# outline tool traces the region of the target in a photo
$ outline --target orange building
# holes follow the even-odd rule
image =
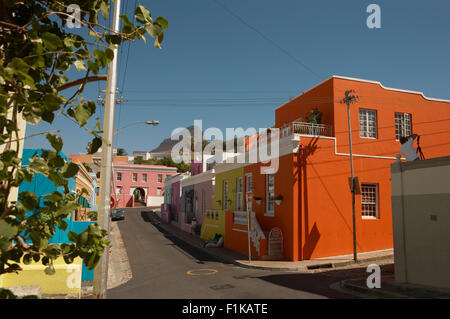
[[[255,223],[260,229],[258,253],[253,246],[253,258],[273,258],[280,249],[284,259],[293,261],[350,254],[353,252],[352,198],[349,184],[350,166],[347,106],[341,103],[347,90],[355,90],[360,99],[350,106],[354,175],[358,177],[360,191],[355,200],[356,214],[357,252],[366,252],[393,248],[393,235],[391,199],[390,166],[400,152],[399,137],[415,133],[420,135],[420,144],[426,158],[450,155],[450,101],[428,98],[421,93],[384,87],[381,83],[359,79],[333,76],[292,100],[277,108],[275,112],[275,127],[280,129],[280,142],[279,168],[273,175],[260,173],[260,167],[268,164],[244,164],[244,192],[253,195],[252,210],[255,214]],[[242,212],[228,212],[225,246],[246,254],[247,237],[245,222],[233,222],[242,219]],[[315,107],[322,115],[319,123],[308,122],[307,119]],[[257,232],[253,227],[252,232],[253,239]]]

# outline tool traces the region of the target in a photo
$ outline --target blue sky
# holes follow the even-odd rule
[[[153,47],[153,41],[131,43],[127,62],[127,45],[123,47],[119,60],[118,87],[123,90],[125,102],[116,108],[116,128],[141,120],[159,120],[161,124],[156,127],[137,125],[125,129],[116,136],[117,147],[126,149],[129,154],[136,150],[152,150],[176,128],[192,125],[195,119],[203,119],[203,128],[217,127],[225,131],[225,127],[266,127],[274,125],[274,109],[332,75],[339,75],[379,81],[385,86],[424,92],[426,96],[450,100],[450,18],[450,2],[438,0],[423,1],[405,0],[392,1],[336,0],[295,1],[291,0],[217,0],[274,43],[269,42],[220,6],[213,0],[154,0],[139,2],[150,9],[153,17],[163,16],[169,21],[170,29],[166,31],[162,51]],[[64,141],[63,153],[68,154],[83,153],[91,136],[68,120],[59,116],[51,126],[45,123],[34,126],[28,125],[26,135],[59,128]],[[381,29],[368,29],[366,8],[371,2],[381,6]],[[48,148],[49,144],[43,135],[26,139],[25,148]],[[97,101],[98,88],[105,89],[105,83],[93,83],[86,88],[83,97]],[[123,9],[131,15],[135,0],[123,0]],[[103,119],[103,110],[98,106],[97,115]],[[279,46],[294,58],[289,57],[272,43]],[[313,72],[308,71],[298,61],[308,66]],[[96,124],[91,121],[87,126],[92,127]]]

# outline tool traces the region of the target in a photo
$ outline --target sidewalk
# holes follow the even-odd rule
[[[199,237],[188,233],[173,225],[163,222],[156,213],[151,212],[151,218],[153,223],[157,224],[166,231],[187,243],[199,249],[222,262],[231,263],[241,267],[257,269],[281,271],[295,271],[310,272],[322,269],[329,269],[354,265],[353,255],[338,256],[334,257],[299,261],[279,261],[257,260],[249,261],[247,256],[223,247],[217,248],[203,248],[205,241]],[[393,249],[389,250],[358,254],[359,263],[366,263],[380,261],[393,260]]]
[[[450,289],[444,289],[404,283],[399,283],[394,281],[394,276],[382,276],[381,281],[380,288],[368,288],[366,282],[366,278],[350,279],[341,281],[340,286],[342,289],[356,293],[364,298],[400,299],[450,299]]]

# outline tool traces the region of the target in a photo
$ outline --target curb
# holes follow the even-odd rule
[[[165,230],[191,246],[196,248],[222,262],[230,263],[243,268],[252,269],[266,270],[273,271],[280,271],[307,272],[308,270],[323,269],[333,269],[346,266],[356,264],[352,261],[340,261],[327,263],[316,265],[312,265],[292,267],[270,267],[259,266],[243,263],[236,260],[230,257],[225,256],[221,254],[217,254],[209,250],[194,245],[185,240],[181,237],[177,236],[175,233],[171,232],[169,228],[163,226],[170,225],[164,222],[157,214],[152,211],[152,218],[165,228]],[[368,258],[362,261],[358,261],[357,265],[358,264],[391,258],[393,257],[393,253],[392,255],[373,257]]]

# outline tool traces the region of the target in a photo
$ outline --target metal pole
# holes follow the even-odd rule
[[[113,138],[114,120],[115,98],[117,70],[117,61],[118,49],[110,46],[114,53],[114,57],[108,67],[106,95],[103,129],[102,155],[100,173],[100,186],[98,220],[99,226],[109,232],[110,228],[110,219],[109,215],[110,211],[111,180],[112,166],[112,156]],[[95,269],[94,274],[94,294],[96,298],[101,299],[106,298],[108,267],[109,247],[107,247]],[[116,32],[119,32],[120,0],[115,0],[113,12],[111,29]]]
[[[250,217],[251,211],[249,208],[249,198],[248,194],[246,194],[247,206],[247,221],[248,225],[247,229],[248,235],[248,254],[249,262],[251,262],[251,250],[250,233]]]
[[[353,162],[352,145],[351,127],[350,112],[350,101],[347,100],[346,104],[347,104],[348,121],[349,135],[350,158],[351,168],[351,182],[352,204],[352,211],[353,233],[353,251],[354,261],[357,262],[356,229],[355,203],[354,172]]]

